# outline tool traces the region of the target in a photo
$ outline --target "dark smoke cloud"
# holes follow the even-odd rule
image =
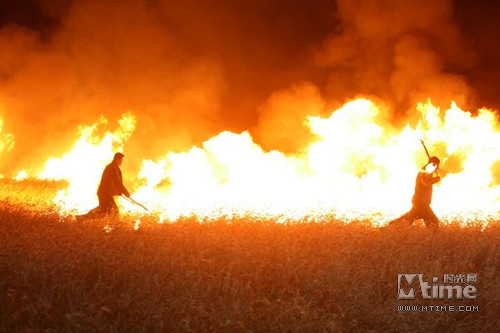
[[[474,53],[466,47],[460,35],[459,28],[453,19],[453,2],[427,0],[415,1],[382,0],[360,1],[338,0],[338,15],[341,22],[339,32],[331,35],[317,57],[319,64],[330,70],[331,75],[326,88],[327,95],[334,100],[358,94],[375,95],[392,101],[396,109],[403,110],[413,107],[415,102],[425,100],[429,97],[442,106],[447,106],[452,98],[463,105],[469,100],[471,91],[467,83],[467,77],[458,72],[453,72],[450,68],[454,67],[466,70],[472,66],[475,60]]]
[[[475,89],[474,104],[475,107],[487,107],[500,109],[500,96],[497,89],[500,82],[500,49],[498,41],[498,37],[500,33],[500,22],[498,18],[500,14],[500,2],[496,1],[480,0],[459,0],[455,7],[456,11],[455,16],[460,25],[463,36],[467,43],[466,48],[476,51],[477,59],[475,66],[466,72],[470,85]]]
[[[141,158],[153,158],[173,149],[184,149],[226,129],[238,131],[251,129],[257,140],[267,149],[279,149],[290,152],[300,150],[309,139],[303,120],[305,115],[324,114],[346,99],[359,95],[369,95],[385,100],[400,114],[412,108],[414,102],[431,97],[436,103],[446,106],[451,98],[466,106],[496,106],[500,101],[493,92],[500,75],[500,67],[495,62],[499,51],[480,37],[484,30],[499,31],[498,23],[486,20],[499,12],[495,7],[483,12],[473,1],[418,1],[372,0],[368,1],[320,0],[309,2],[277,1],[210,1],[136,0],[113,1],[83,0],[24,0],[16,2],[0,2],[0,115],[5,121],[4,131],[16,135],[16,146],[11,152],[2,154],[1,172],[39,164],[49,156],[63,153],[74,140],[77,124],[92,124],[102,113],[111,121],[111,129],[121,113],[130,110],[138,116],[138,127],[127,148],[128,152]],[[471,16],[475,9],[487,23],[476,21]]]
[[[428,0],[412,1],[390,0],[336,0],[336,25],[332,19],[331,31],[321,46],[317,47],[314,58],[315,64],[327,75],[327,79],[315,82],[321,90],[323,99],[327,102],[326,108],[316,108],[315,114],[321,114],[323,110],[332,110],[347,99],[364,96],[383,100],[392,111],[391,121],[396,125],[401,125],[417,116],[414,111],[416,103],[431,99],[434,104],[444,108],[449,107],[452,100],[456,101],[461,107],[473,109],[485,105],[479,103],[477,91],[480,85],[471,84],[471,78],[487,72],[478,71],[484,58],[472,45],[468,26],[460,23],[467,21],[468,25],[472,22],[463,7],[474,7],[472,2],[454,2],[450,0]],[[275,106],[273,110],[266,108],[257,131],[257,138],[266,138],[264,145],[269,144],[268,148],[278,148],[285,151],[296,151],[308,144],[308,140],[304,140],[304,127],[299,121],[304,114],[294,111],[303,99],[303,92],[291,87],[289,93],[296,93],[295,101],[290,96],[281,94],[283,101],[278,103],[279,92],[271,96],[270,101]],[[275,136],[271,135],[269,122],[278,124]],[[279,139],[288,134],[288,141]],[[479,27],[479,22],[472,21]],[[313,97],[310,102],[315,105]],[[490,78],[489,83],[496,78]],[[302,125],[302,131],[297,130]]]

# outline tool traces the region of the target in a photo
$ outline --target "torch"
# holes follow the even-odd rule
[[[420,139],[420,141],[425,151],[428,158],[429,159],[430,159],[430,155],[426,146],[423,140],[424,139]],[[437,167],[435,171],[433,171],[437,174],[435,175],[439,177],[439,175],[437,169]]]

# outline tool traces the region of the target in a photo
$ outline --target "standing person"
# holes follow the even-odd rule
[[[430,206],[432,198],[433,184],[439,182],[441,178],[438,175],[434,176],[434,173],[439,169],[440,160],[435,156],[429,157],[429,161],[419,172],[416,179],[415,190],[412,201],[412,207],[410,211],[399,218],[390,222],[388,226],[390,227],[395,226],[409,226],[413,224],[415,220],[422,219],[427,227],[439,227],[439,221]]]
[[[119,218],[119,213],[118,208],[114,200],[114,196],[120,196],[123,194],[130,198],[130,194],[123,184],[122,173],[119,167],[122,165],[124,156],[121,152],[114,155],[113,161],[105,167],[101,179],[97,192],[99,203],[98,211],[100,216],[108,216],[114,218]]]

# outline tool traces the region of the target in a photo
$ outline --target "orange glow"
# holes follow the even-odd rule
[[[495,119],[491,112],[482,109],[476,118],[461,110],[454,103],[443,115],[430,102],[417,107],[423,118],[415,128],[408,126],[398,133],[375,120],[381,110],[369,100],[360,99],[348,103],[327,118],[311,117],[307,120],[311,130],[319,138],[301,156],[288,156],[276,151],[264,152],[246,132],[239,134],[225,132],[205,142],[201,148],[196,147],[185,153],[169,153],[158,163],[145,162],[140,174],[147,183],[136,192],[137,197],[151,206],[165,218],[171,220],[193,214],[213,220],[221,215],[254,215],[259,217],[297,220],[310,218],[321,219],[329,216],[349,220],[370,218],[378,224],[408,209],[417,171],[427,160],[419,142],[421,136],[432,146],[444,145],[443,167],[446,167],[447,157],[454,155],[462,162],[463,171],[447,175],[437,187],[433,206],[442,216],[467,220],[498,214],[500,193],[499,184],[492,184],[491,166],[499,156],[500,133],[494,129]],[[168,179],[170,186],[162,188],[155,187],[161,182]]]
[[[24,180],[28,178],[28,174],[26,170],[22,169],[13,177],[13,180],[20,181]]]
[[[495,180],[493,166],[500,156],[500,135],[494,114],[483,108],[476,117],[460,109],[454,102],[448,110],[442,112],[429,102],[418,104],[417,110],[422,118],[415,127],[408,125],[401,130],[396,130],[388,123],[384,123],[381,109],[370,100],[358,99],[347,103],[327,118],[307,117],[307,124],[316,138],[301,154],[287,155],[278,151],[264,151],[247,132],[238,133],[224,132],[185,152],[169,152],[156,161],[143,160],[136,184],[124,183],[131,189],[136,189],[131,196],[147,206],[160,221],[174,221],[182,217],[196,216],[199,220],[212,220],[224,217],[246,217],[273,219],[278,222],[303,220],[324,221],[334,218],[346,221],[370,219],[374,225],[381,225],[409,209],[417,171],[428,161],[418,139],[423,138],[431,153],[441,158],[440,172],[443,178],[435,187],[432,207],[443,221],[457,220],[465,222],[472,220],[498,218],[500,209],[500,185]],[[110,160],[114,152],[122,149],[135,128],[135,119],[132,114],[123,115],[116,132],[107,132],[101,139],[96,139],[93,133],[102,120],[92,126],[80,128],[81,136],[70,151],[59,158],[50,158],[38,178],[45,179],[63,179],[69,182],[68,188],[59,192],[55,200],[63,213],[81,213],[97,205],[95,192],[103,168]],[[142,209],[123,200],[121,208],[139,217],[145,213]],[[141,220],[136,220],[137,229]]]
[[[10,151],[14,147],[15,139],[14,141],[14,136],[12,134],[4,133],[3,130],[4,123],[2,119],[0,117],[0,155],[1,153]]]

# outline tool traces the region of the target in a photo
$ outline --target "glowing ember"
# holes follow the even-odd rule
[[[141,222],[141,220],[140,219],[136,219],[134,225],[134,230],[137,230],[135,231],[139,230]]]

